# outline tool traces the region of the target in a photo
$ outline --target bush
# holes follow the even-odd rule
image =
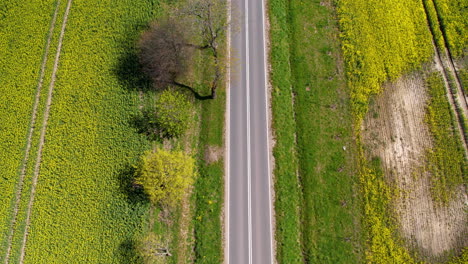
[[[193,182],[195,171],[195,160],[181,151],[170,151],[162,149],[159,149],[154,152],[146,152],[141,159],[141,161],[136,167],[136,183],[141,184],[149,196],[150,199],[153,204],[161,203],[171,205],[180,200],[186,190]]]
[[[178,137],[182,135],[187,129],[189,125],[192,109],[190,102],[187,100],[186,96],[176,91],[166,90],[160,94],[156,102],[156,108],[155,112],[156,118],[156,124],[161,133],[166,137]]]

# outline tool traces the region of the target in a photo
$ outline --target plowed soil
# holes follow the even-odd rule
[[[467,217],[466,211],[468,202],[465,192],[461,187],[458,192],[458,199],[454,199],[447,207],[434,204],[430,192],[430,174],[425,171],[425,153],[431,146],[431,138],[428,128],[424,122],[426,102],[428,98],[422,74],[412,74],[401,78],[390,84],[385,85],[384,92],[377,96],[363,124],[362,131],[363,141],[366,147],[366,154],[369,159],[378,156],[381,160],[382,168],[389,183],[394,184],[399,188],[400,194],[393,203],[399,226],[399,232],[411,249],[415,251],[424,259],[429,261],[444,260],[447,251],[453,250],[457,252],[468,245],[467,238],[468,234]]]

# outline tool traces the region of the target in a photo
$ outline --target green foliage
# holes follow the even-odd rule
[[[173,205],[180,200],[187,189],[193,182],[195,167],[195,162],[193,158],[187,155],[182,151],[169,151],[162,149],[158,149],[154,152],[148,152],[142,156],[140,163],[136,166],[136,170],[135,174],[137,183],[142,185],[149,196],[153,204],[163,203]]]
[[[434,199],[439,202],[446,203],[453,199],[454,192],[458,186],[464,182],[463,176],[468,172],[468,166],[460,139],[458,135],[458,131],[454,131],[454,126],[455,118],[447,99],[444,84],[440,74],[434,73],[427,78],[428,93],[430,97],[427,109],[426,119],[433,139],[433,149],[427,154],[429,171],[432,173],[432,194]]]
[[[462,251],[461,256],[455,257],[448,262],[448,264],[464,264],[468,263],[468,247],[465,247]]]
[[[440,51],[444,53],[445,45],[444,36],[440,25],[438,16],[436,8],[435,8],[433,0],[423,0],[422,2],[425,9],[426,14],[431,33],[432,33],[436,46]]]
[[[187,99],[185,95],[176,91],[166,90],[161,93],[155,103],[156,111],[155,113],[156,117],[156,122],[158,127],[165,136],[172,137],[179,137],[186,131],[189,126],[192,113],[192,108],[190,103]]]
[[[434,4],[438,14],[438,18],[442,28],[441,28],[450,49],[451,54],[455,57],[467,56],[468,40],[468,2],[465,0],[431,0]]]
[[[386,81],[395,79],[403,73],[418,67],[430,58],[433,52],[430,35],[427,29],[427,23],[423,7],[420,1],[416,0],[403,1],[399,0],[337,0],[337,9],[341,34],[342,48],[345,60],[345,69],[351,93],[352,108],[357,120],[361,120],[367,111],[369,97],[381,91],[381,84]]]
[[[299,1],[291,1],[291,62],[295,114],[297,129],[297,147],[299,162],[299,176],[303,199],[301,214],[302,249],[304,261],[311,263],[348,263],[358,262],[361,257],[357,252],[360,248],[359,224],[360,214],[356,214],[358,201],[352,197],[358,181],[354,179],[353,163],[352,119],[344,75],[336,71],[340,54],[337,23],[329,18],[334,16],[334,10],[318,1],[307,4]],[[309,27],[303,28],[308,24],[315,25]]]
[[[462,88],[465,94],[468,94],[468,70],[466,69],[460,69],[459,72],[460,79],[462,86]]]

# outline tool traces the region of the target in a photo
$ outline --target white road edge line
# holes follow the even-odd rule
[[[267,158],[268,180],[269,207],[270,233],[270,246],[271,262],[275,264],[273,241],[274,234],[273,232],[272,209],[273,204],[271,192],[271,188],[274,188],[271,184],[271,179],[272,175],[270,163],[270,133],[269,118],[270,114],[269,109],[268,74],[268,68],[267,64],[268,62],[268,58],[266,42],[266,27],[265,29],[266,22],[265,9],[266,7],[265,0],[262,0],[262,18],[263,38],[264,60],[264,83],[265,87],[264,88],[265,92],[266,122],[266,133],[267,133],[266,137],[267,145],[266,143],[267,149]]]
[[[226,153],[225,160],[225,182],[225,211],[226,209],[225,220],[225,263],[229,264],[229,240],[230,236],[229,227],[230,229],[229,223],[230,203],[229,205],[230,189],[230,125],[230,96],[231,68],[231,0],[227,0],[228,23],[227,40],[227,66],[226,91],[226,121],[225,120],[226,126],[226,145],[225,149]]]
[[[250,132],[250,88],[249,71],[250,69],[249,64],[250,60],[249,55],[249,25],[248,0],[244,0],[245,7],[245,28],[246,42],[245,40],[246,46],[246,90],[247,112],[247,147],[248,145],[247,154],[247,166],[248,172],[247,170],[248,190],[248,233],[249,255],[249,264],[252,264],[252,224],[251,201],[251,156]]]
[[[25,223],[26,223],[22,241],[20,258],[19,262],[20,264],[24,263],[25,251],[29,227],[32,207],[34,202],[35,190],[37,183],[39,175],[41,159],[42,159],[42,152],[44,144],[46,130],[50,109],[52,103],[52,99],[56,76],[62,45],[64,35],[69,13],[71,5],[73,0],[68,0],[67,5],[62,24],[62,28],[60,33],[56,55],[55,59],[54,64],[51,81],[49,88],[47,102],[43,120],[44,124],[41,129],[40,142],[35,166],[34,175],[32,181],[32,185],[30,199],[28,205],[26,218]]]

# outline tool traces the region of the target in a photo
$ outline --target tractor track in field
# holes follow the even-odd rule
[[[44,147],[46,130],[52,102],[53,93],[60,56],[64,34],[71,6],[73,0],[68,0],[58,41],[57,48],[55,55],[54,65],[52,70],[51,79],[47,96],[46,107],[44,112],[37,154],[32,181],[30,193],[30,197],[27,208],[25,224],[21,246],[19,263],[23,263],[24,261],[26,245],[29,229],[32,210],[36,188],[39,176],[43,147]],[[11,250],[11,238],[9,240],[8,252],[4,263],[8,263]],[[59,0],[58,0],[54,16],[52,25],[55,26],[55,21],[59,4]],[[15,207],[15,215],[17,215],[19,202],[21,197],[21,191],[20,191],[17,205]],[[40,84],[42,87],[43,71],[45,63],[43,63],[43,67],[41,67],[42,72]],[[37,108],[36,105],[33,119],[35,123],[37,112]],[[48,42],[46,43],[50,44],[51,34],[49,34]],[[32,135],[32,132],[35,126],[31,126],[30,134]],[[24,162],[23,167],[26,167],[26,162]],[[12,237],[13,233],[13,229],[10,236]],[[28,144],[31,145],[30,139]],[[39,96],[35,99],[38,100]],[[29,153],[27,155],[29,158]]]
[[[12,244],[12,240],[14,232],[14,226],[15,226],[18,214],[19,206],[22,196],[23,187],[27,164],[32,143],[32,138],[36,122],[38,108],[40,100],[40,94],[41,94],[47,60],[49,53],[50,44],[52,39],[53,32],[55,28],[56,20],[60,4],[60,0],[57,0],[54,13],[52,19],[49,29],[44,53],[42,62],[40,70],[40,74],[39,81],[36,88],[36,92],[35,99],[33,107],[29,129],[27,137],[26,147],[24,157],[21,164],[20,173],[15,195],[15,202],[13,210],[13,216],[10,224],[8,237],[7,244],[7,249],[5,259],[5,263],[8,263],[10,255]]]
[[[432,42],[434,49],[435,56],[434,59],[437,71],[441,72],[449,103],[454,113],[462,144],[463,144],[465,155],[468,156],[468,139],[465,135],[467,134],[467,128],[463,126],[463,122],[468,118],[468,103],[462,87],[460,79],[457,72],[448,46],[448,42],[444,31],[441,27],[441,22],[440,15],[433,0],[430,0],[434,7],[437,18],[437,25],[436,25],[442,34],[442,38],[444,43],[444,47],[438,47],[435,37],[434,29],[430,26],[431,24],[428,8],[423,0],[423,7],[425,12],[428,28],[432,38]],[[443,57],[441,54],[443,52]]]
[[[449,76],[451,73],[446,71],[448,70],[445,67],[442,59],[436,45],[433,40],[435,55],[435,63],[437,71],[441,73],[445,88],[446,88],[447,97],[450,105],[455,115],[456,123],[460,136],[461,141],[463,145],[466,154],[468,157],[468,143],[464,135],[467,132],[462,125],[462,121],[468,111],[466,111],[467,107],[466,103],[460,104],[458,99],[460,98],[458,91],[453,91],[451,87]],[[461,101],[466,101],[465,99]]]
[[[463,105],[463,112],[466,118],[468,118],[468,104],[467,95],[466,95],[460,78],[454,63],[453,57],[450,51],[449,46],[448,39],[445,31],[442,26],[442,20],[438,9],[436,4],[434,0],[430,0],[433,4],[437,18],[437,20],[443,39],[445,45],[444,50],[447,59],[443,61],[447,64],[449,71],[453,74],[458,96],[462,98],[461,101]]]
[[[63,19],[62,26],[58,42],[57,50],[55,55],[55,59],[47,98],[46,107],[44,114],[39,143],[38,152],[35,165],[34,172],[31,189],[30,198],[27,208],[27,212],[21,248],[20,255],[20,259],[19,263],[23,264],[24,260],[27,238],[29,230],[31,211],[33,206],[36,187],[39,176],[43,148],[45,141],[45,137],[46,131],[52,100],[53,93],[60,56],[64,34],[71,6],[73,0],[68,0],[65,12]]]

